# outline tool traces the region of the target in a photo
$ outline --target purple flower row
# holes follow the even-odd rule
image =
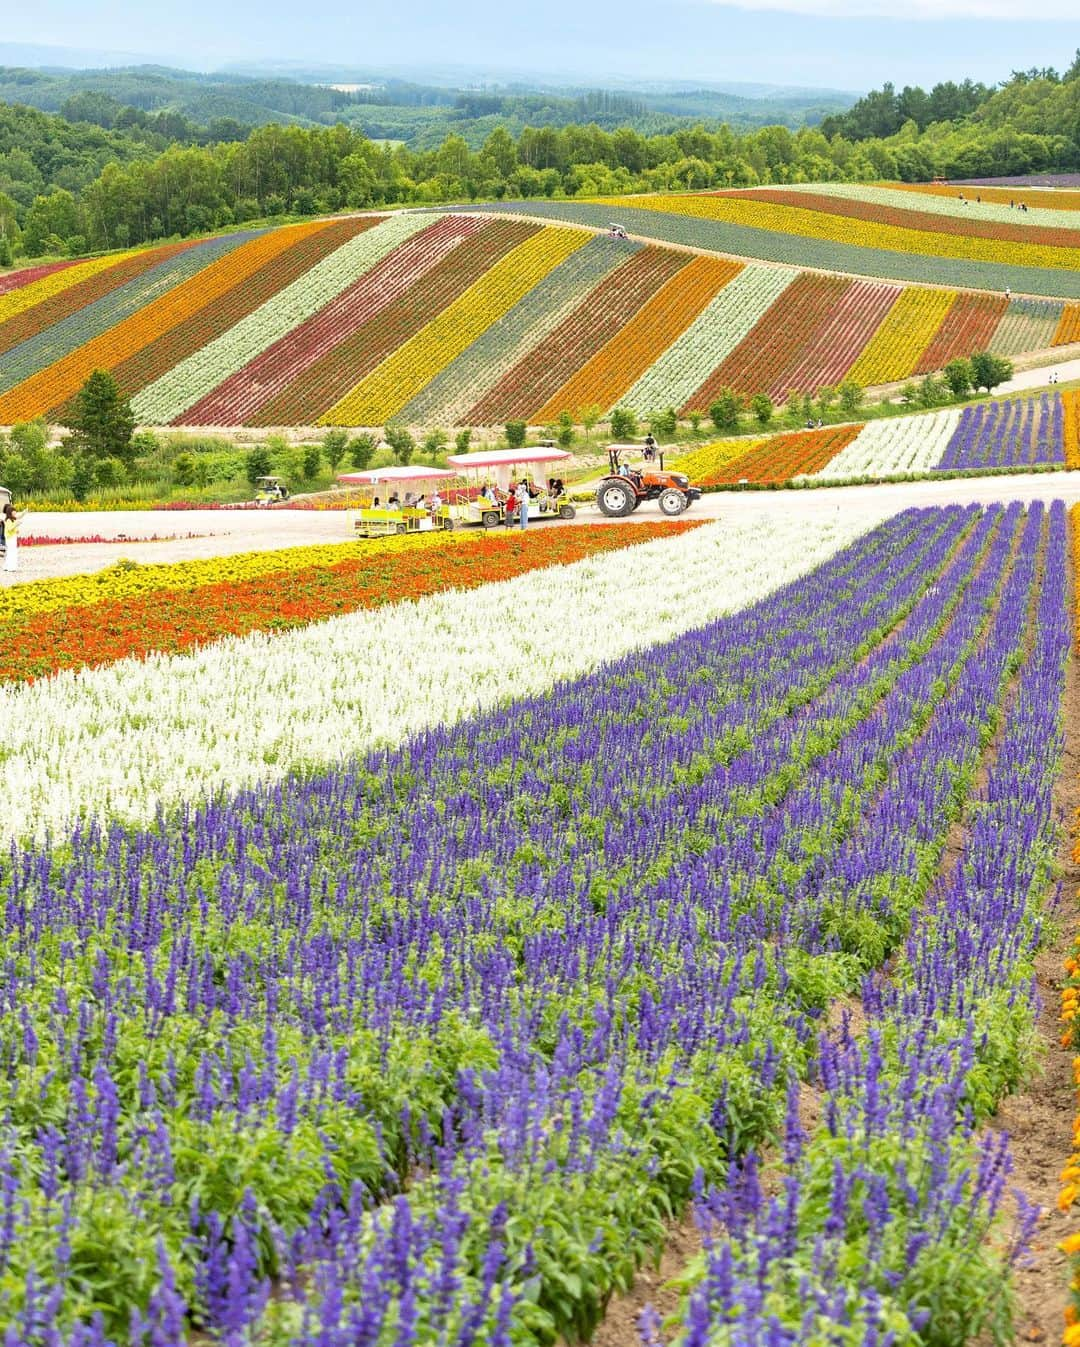
[[[193,1321],[232,1343],[257,1326],[270,1342],[533,1342],[590,1330],[607,1297],[662,1238],[665,1217],[695,1189],[740,1170],[783,1123],[790,1079],[826,1069],[815,1043],[822,1006],[898,943],[934,868],[928,861],[970,779],[1010,661],[1020,658],[1015,614],[1030,586],[1041,517],[1014,510],[909,511],[754,608],[557,689],[334,770],[215,800],[144,830],[83,828],[62,849],[14,852],[3,873],[5,975],[0,987],[0,1258],[7,1317],[21,1342],[119,1340],[137,1309],[133,1341],[180,1343]],[[926,1248],[944,1248],[936,1208],[926,1210]],[[939,1088],[934,1055],[918,1059],[922,1090]],[[882,1052],[881,1089],[897,1086],[895,1055]]]
[[[753,1153],[732,1164],[726,1188],[704,1192],[698,1206],[707,1241],[704,1273],[685,1306],[685,1343],[792,1344],[814,1337],[866,1346],[902,1341],[961,1343],[980,1332],[1007,1332],[1007,1300],[1000,1269],[982,1241],[1003,1197],[1010,1167],[1005,1138],[977,1143],[972,1128],[1020,1078],[1036,1008],[1031,966],[1056,838],[1051,789],[1061,753],[1060,706],[1071,634],[1066,605],[1068,558],[1065,513],[1059,501],[1050,510],[1048,534],[1039,546],[1039,511],[1034,509],[993,630],[972,667],[968,692],[993,706],[1002,683],[1008,689],[998,747],[972,817],[964,853],[917,913],[900,960],[890,976],[871,973],[862,996],[868,1027],[856,1035],[847,1019],[837,1036],[822,1035],[816,1060],[823,1122],[809,1134],[801,1123],[794,1094],[789,1104],[781,1194],[764,1196]],[[1018,1195],[1018,1223],[1007,1243],[1006,1262],[1020,1251],[1038,1216]],[[911,789],[894,794],[895,807],[911,810]],[[1037,603],[1030,596],[1041,565]],[[896,780],[911,785],[906,768]]]
[[[1064,463],[1064,411],[1060,394],[1042,394],[1038,398],[1008,399],[966,407],[937,467],[944,470]]]

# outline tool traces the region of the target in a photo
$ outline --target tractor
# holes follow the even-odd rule
[[[662,513],[671,517],[679,515],[701,496],[700,488],[690,486],[688,477],[681,473],[665,471],[661,453],[658,468],[650,464],[638,469],[621,463],[621,452],[633,446],[609,446],[609,472],[601,481],[597,490],[596,503],[601,512],[607,517],[623,517],[629,515],[644,501],[656,500]]]

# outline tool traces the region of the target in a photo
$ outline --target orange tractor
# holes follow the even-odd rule
[[[644,501],[656,500],[662,513],[672,517],[680,515],[702,494],[700,488],[691,486],[685,474],[664,470],[663,454],[659,454],[659,468],[647,464],[639,469],[621,462],[622,452],[635,446],[609,446],[609,472],[601,481],[597,489],[596,502],[601,512],[607,517],[622,517],[630,514]]]

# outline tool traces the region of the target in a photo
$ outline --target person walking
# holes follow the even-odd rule
[[[519,525],[522,530],[527,529],[530,495],[527,480],[522,478],[515,492],[515,499],[517,503],[519,514]]]
[[[10,501],[5,504],[3,511],[5,546],[4,571],[9,572],[15,572],[18,566],[17,551],[18,516]]]

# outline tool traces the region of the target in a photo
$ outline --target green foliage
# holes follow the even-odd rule
[[[386,425],[384,432],[384,439],[393,454],[396,463],[403,465],[410,465],[416,446],[415,439],[405,426],[395,423]]]
[[[943,377],[953,397],[957,400],[961,400],[968,396],[973,386],[974,374],[970,361],[962,358],[955,358],[946,365],[943,371]]]
[[[750,399],[749,408],[755,419],[762,428],[767,427],[773,418],[775,408],[771,399],[765,393],[757,393]]]
[[[471,441],[472,431],[470,427],[465,427],[458,430],[455,436],[455,451],[459,454],[463,454],[469,452],[470,445]]]
[[[599,404],[592,403],[580,408],[579,413],[580,420],[587,440],[591,438],[591,433],[601,419],[602,409]]]
[[[246,456],[245,463],[245,475],[249,483],[254,486],[258,478],[270,475],[272,470],[272,463],[270,450],[266,444],[253,446]]]
[[[678,414],[675,408],[669,407],[650,413],[648,422],[650,431],[654,436],[663,437],[670,437],[676,434],[678,426]]]
[[[377,448],[377,441],[375,436],[368,432],[362,432],[350,440],[348,444],[348,453],[351,466],[359,472],[367,469]]]
[[[527,428],[526,422],[522,420],[511,420],[504,425],[504,433],[507,445],[512,448],[518,448],[524,446],[526,440]]]
[[[320,445],[314,443],[305,446],[301,458],[301,473],[303,481],[310,481],[318,475],[322,461],[322,451]]]
[[[1014,369],[1012,362],[1007,358],[987,352],[982,352],[971,355],[970,360],[973,384],[976,389],[983,388],[989,393],[996,387],[1013,377]]]
[[[348,436],[345,430],[339,427],[330,429],[323,438],[322,445],[322,453],[332,473],[336,473],[344,459],[348,446]]]
[[[709,416],[718,431],[727,432],[735,431],[739,428],[742,400],[731,388],[721,390],[708,409]]]
[[[564,409],[559,415],[556,436],[559,446],[568,450],[574,442],[575,430],[573,418],[570,412]]]
[[[625,441],[633,438],[638,432],[638,422],[635,413],[627,408],[617,408],[612,411],[610,418],[610,428],[613,441]]]
[[[73,452],[87,455],[94,461],[109,458],[119,459],[128,470],[134,461],[136,451],[133,442],[135,421],[129,398],[121,393],[113,375],[109,371],[95,370],[90,375],[75,398],[70,423],[71,435],[66,443]]]
[[[442,455],[448,443],[448,435],[444,429],[436,427],[428,431],[424,437],[422,444],[423,451],[426,457],[432,462]]]
[[[845,416],[852,418],[857,415],[864,401],[864,391],[858,383],[851,379],[843,381],[838,387],[837,392],[838,403]]]

